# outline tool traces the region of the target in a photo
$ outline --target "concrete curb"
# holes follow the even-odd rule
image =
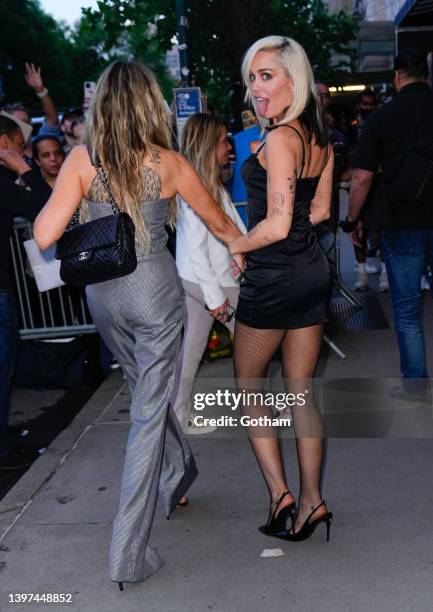
[[[11,526],[41,488],[61,466],[83,435],[94,425],[96,421],[118,395],[123,387],[124,381],[120,370],[116,370],[102,384],[73,420],[70,425],[57,436],[47,449],[45,453],[40,456],[23,476],[0,502],[0,542]]]

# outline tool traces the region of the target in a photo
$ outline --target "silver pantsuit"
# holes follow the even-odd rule
[[[166,248],[166,236],[164,222],[167,210],[167,199],[142,204],[142,210],[151,234],[151,246],[140,255],[135,272],[122,278],[89,286],[86,290],[89,308],[98,330],[120,365],[129,385],[132,397],[131,410],[131,428],[129,434],[122,479],[119,509],[114,521],[110,553],[110,576],[113,581],[138,582],[153,574],[163,563],[157,552],[149,547],[148,541],[158,496],[167,516],[171,513],[180,497],[184,495],[197,474],[194,459],[177,420],[169,404],[174,380],[176,360],[180,346],[183,311],[182,291],[174,260]],[[92,218],[110,213],[110,205],[89,203]]]

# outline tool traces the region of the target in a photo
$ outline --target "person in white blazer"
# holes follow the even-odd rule
[[[233,310],[238,304],[239,284],[232,258],[226,246],[212,234],[191,207],[179,196],[177,202],[176,245],[176,265],[184,288],[186,311],[183,342],[178,362],[177,383],[172,406],[183,429],[189,433],[209,433],[209,428],[196,425],[193,418],[188,427],[190,411],[189,403],[193,385],[214,319],[226,324],[232,334],[234,330]],[[245,233],[246,229],[221,180],[221,168],[227,164],[231,146],[228,140],[227,128],[222,120],[214,116],[199,113],[189,118],[185,126],[181,151],[197,171],[207,188],[226,214],[230,216],[241,232]]]

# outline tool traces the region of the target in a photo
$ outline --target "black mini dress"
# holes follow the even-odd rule
[[[292,225],[287,237],[270,245],[250,252],[246,254],[246,269],[240,285],[240,295],[236,315],[237,321],[251,327],[261,329],[296,329],[326,322],[328,317],[328,311],[331,292],[331,282],[329,264],[326,256],[318,243],[315,231],[309,219],[311,201],[314,197],[320,176],[301,178],[305,162],[305,147],[301,134],[292,127],[302,139],[303,153],[301,175],[296,181],[296,186]],[[247,211],[249,232],[267,216],[267,170],[258,162],[258,151],[246,160],[242,167],[242,175],[247,186],[248,200]]]

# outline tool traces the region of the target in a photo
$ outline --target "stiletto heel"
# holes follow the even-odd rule
[[[332,513],[328,513],[331,515],[327,518],[326,522],[327,528],[327,542],[329,542],[330,534],[330,529],[332,521]]]
[[[297,532],[292,531],[292,532],[286,530],[284,533],[277,534],[276,537],[290,541],[302,541],[310,537],[319,523],[323,522],[326,523],[327,530],[326,537],[326,541],[329,542],[330,528],[332,522],[333,516],[332,512],[328,512],[319,518],[312,521],[309,521],[315,512],[327,502],[323,501],[312,510],[303,524]]]
[[[119,589],[120,591],[124,591],[123,583],[122,582],[118,582]]]
[[[259,527],[259,531],[266,535],[275,536],[278,534],[287,530],[286,522],[289,516],[293,527],[296,510],[296,502],[293,503],[283,508],[276,514],[279,506],[283,498],[287,495],[291,495],[291,491],[285,491],[280,496],[277,501],[275,509],[271,516],[266,524]]]

